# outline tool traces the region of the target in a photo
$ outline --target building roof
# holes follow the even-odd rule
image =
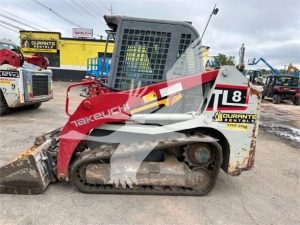
[[[83,41],[87,42],[85,41],[98,42],[106,42],[106,41],[104,38],[103,40],[97,39],[88,39],[76,38],[66,37],[62,37],[60,32],[46,31],[37,31],[23,30],[19,30],[20,34],[23,33],[35,33],[52,34],[57,34],[59,35],[59,39],[62,40],[66,40],[79,41]],[[108,41],[108,42],[112,43],[115,41],[109,40]]]

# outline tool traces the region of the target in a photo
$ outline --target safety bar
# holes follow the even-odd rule
[[[72,116],[71,115],[69,112],[69,93],[72,88],[78,86],[83,86],[88,85],[89,87],[89,89],[91,89],[90,87],[94,84],[96,84],[97,88],[96,92],[94,93],[100,93],[101,86],[100,85],[97,81],[85,81],[87,82],[82,82],[71,85],[67,88],[66,102],[65,105],[65,111],[68,116]]]

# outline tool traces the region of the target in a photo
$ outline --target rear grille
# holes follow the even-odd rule
[[[33,95],[36,96],[44,95],[48,95],[48,76],[34,75],[32,77],[32,87]]]

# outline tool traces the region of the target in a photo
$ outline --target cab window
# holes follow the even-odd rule
[[[268,84],[272,83],[273,77],[267,77],[266,82],[266,84]]]
[[[276,80],[276,85],[287,86],[298,86],[298,78],[292,77],[278,77]]]

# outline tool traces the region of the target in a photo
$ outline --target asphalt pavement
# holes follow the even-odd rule
[[[299,181],[300,167],[300,150],[293,140],[268,131],[264,128],[259,131],[257,143],[256,156],[254,168],[237,176],[233,177],[221,172],[215,188],[209,195],[202,197],[166,196],[122,195],[92,195],[79,193],[70,183],[56,183],[50,185],[44,194],[32,196],[0,194],[0,224],[123,224],[272,224],[300,224],[300,185]],[[35,137],[64,125],[68,118],[64,112],[65,87],[68,83],[55,83],[55,97],[52,101],[45,103],[38,110],[18,110],[7,116],[0,118],[0,162],[1,166],[13,159],[21,152],[32,145]],[[299,107],[286,103],[276,106],[265,100],[262,106],[262,124],[280,124],[299,129]],[[272,117],[268,109],[272,109],[275,113],[283,113],[288,119],[278,122],[282,117]]]

